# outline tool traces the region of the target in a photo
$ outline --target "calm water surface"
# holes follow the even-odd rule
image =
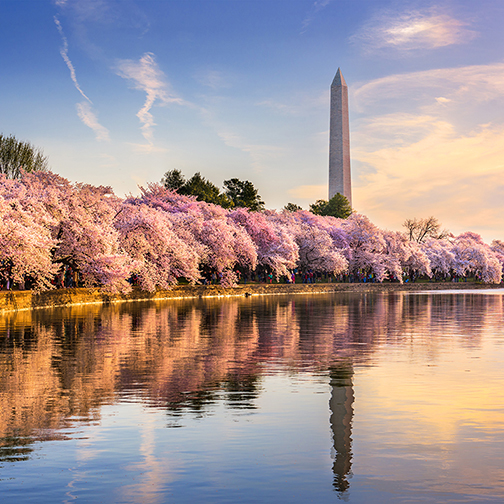
[[[143,303],[20,313],[0,319],[0,502],[5,503],[115,502],[134,503],[333,503],[387,503],[504,502],[504,290],[426,294],[349,294]]]

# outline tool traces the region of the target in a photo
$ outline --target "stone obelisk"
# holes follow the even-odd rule
[[[329,200],[337,193],[344,195],[352,205],[351,182],[350,155],[349,122],[348,103],[348,88],[339,67],[332,83],[331,89],[330,125],[329,168]]]

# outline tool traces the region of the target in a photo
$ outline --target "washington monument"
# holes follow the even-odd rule
[[[344,195],[352,205],[351,182],[350,155],[349,126],[348,103],[348,88],[341,72],[339,67],[331,86],[330,127],[329,166],[329,200],[337,193]]]

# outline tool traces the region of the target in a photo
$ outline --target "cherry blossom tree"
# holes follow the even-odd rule
[[[391,276],[401,281],[404,273],[413,278],[419,275],[442,277],[475,275],[485,282],[497,283],[501,281],[504,262],[504,243],[496,240],[489,247],[477,234],[468,232],[450,239],[428,238],[410,241],[403,233],[381,230],[366,217],[355,213],[346,219],[317,215],[304,210],[255,212],[244,208],[230,210],[183,195],[157,184],[149,184],[138,197],[118,198],[109,187],[75,184],[58,175],[46,172],[21,173],[20,178],[12,179],[0,174],[0,279],[21,284],[27,280],[35,290],[49,289],[56,274],[72,271],[78,272],[81,284],[113,291],[128,291],[133,273],[143,290],[167,289],[183,278],[192,283],[200,282],[206,274],[218,275],[223,286],[236,285],[238,269],[254,271],[258,265],[279,277],[297,267],[303,270],[338,273],[348,272],[356,277],[372,274],[380,282]]]
[[[503,266],[503,270],[504,268],[504,242],[500,240],[493,240],[491,245],[491,249],[499,260]]]
[[[472,232],[467,232],[455,237],[453,250],[455,255],[456,264],[455,271],[460,276],[465,276],[471,274],[480,276],[483,282],[488,283],[500,283],[502,279],[502,264],[495,253],[488,245],[484,243],[480,235]]]
[[[199,280],[200,276],[198,266],[200,259],[197,250],[191,247],[189,242],[182,240],[174,230],[174,223],[170,214],[159,209],[150,207],[144,204],[136,205],[129,203],[124,203],[114,222],[114,226],[119,232],[119,239],[121,247],[135,262],[133,266],[133,271],[138,277],[139,286],[144,290],[153,291],[157,288],[166,289],[177,283],[179,278],[183,277],[193,283]]]
[[[229,274],[224,275],[224,272],[233,270],[237,265],[254,270],[257,263],[257,254],[256,247],[252,239],[245,229],[229,218],[229,212],[220,206],[200,201],[196,201],[195,197],[179,195],[174,191],[165,188],[158,184],[149,184],[146,189],[141,187],[142,195],[135,201],[128,199],[130,203],[147,205],[164,211],[184,220],[185,227],[176,226],[176,232],[181,232],[186,238],[194,241],[194,247],[199,250],[200,269],[208,268],[222,276],[223,285],[233,285],[233,275]]]
[[[328,230],[331,228],[330,223],[338,220],[331,217],[327,217],[317,216],[307,211],[300,210],[295,212],[285,211],[279,214],[272,212],[266,212],[267,216],[290,234],[297,245],[298,249],[299,259],[298,266],[303,270],[311,270],[321,272],[327,272],[338,274],[346,271],[348,267],[348,263],[341,251],[334,244],[331,236]]]
[[[429,260],[427,256],[416,241],[410,241],[402,233],[395,231],[385,231],[382,233],[386,246],[384,251],[385,255],[384,264],[385,262],[388,271],[392,273],[400,280],[404,272],[407,273],[412,280],[421,275],[431,276],[432,274]]]
[[[350,251],[349,266],[350,271],[356,275],[362,272],[368,274],[372,273],[380,283],[386,278],[388,273],[392,273],[396,274],[398,280],[402,282],[402,273],[398,276],[399,270],[396,263],[387,260],[385,253],[387,245],[382,233],[366,216],[354,213],[343,223],[342,228],[347,233]]]
[[[421,244],[421,248],[429,260],[431,270],[437,279],[446,278],[456,269],[456,257],[454,252],[452,243],[445,239],[439,239],[431,238],[426,240]]]
[[[298,247],[290,234],[276,221],[268,218],[266,214],[259,212],[251,212],[244,208],[239,208],[230,212],[229,217],[232,221],[243,228],[251,238],[257,250],[257,260],[259,264],[270,268],[277,277],[284,275],[289,275],[289,270],[295,268],[299,258]]]
[[[112,291],[129,289],[126,280],[129,276],[127,265],[131,263],[130,259],[120,251],[117,232],[113,226],[113,220],[121,203],[109,187],[97,187],[85,184],[72,184],[66,179],[50,172],[36,172],[30,174],[24,173],[18,181],[5,181],[2,185],[4,197],[10,200],[17,199],[25,212],[29,214],[34,222],[49,232],[53,241],[50,250],[52,261],[61,268],[68,266],[79,272],[82,283],[89,286],[99,286]]]
[[[33,219],[29,212],[26,212],[18,201],[11,199],[7,201],[0,195],[0,276],[4,282],[24,284],[25,280],[30,280],[31,286],[34,290],[44,290],[52,288],[51,281],[58,268],[52,261],[51,251],[55,245],[55,241],[52,237],[48,229]]]

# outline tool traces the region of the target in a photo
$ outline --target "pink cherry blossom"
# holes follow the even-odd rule
[[[26,277],[30,278],[33,283],[32,288],[36,290],[51,289],[51,281],[59,266],[53,264],[51,251],[55,245],[55,241],[51,236],[50,231],[32,218],[29,212],[25,211],[20,203],[12,199],[8,202],[0,196],[0,266],[0,275],[5,282],[23,283]]]
[[[497,256],[489,246],[483,242],[482,238],[478,234],[471,232],[466,232],[455,238],[453,248],[455,256],[455,271],[459,276],[472,275],[479,275],[484,283],[500,283],[502,279],[502,264]]]
[[[129,203],[124,203],[114,222],[115,227],[119,232],[119,240],[121,248],[135,261],[132,270],[138,277],[138,282],[141,288],[148,291],[153,291],[157,288],[166,289],[177,283],[179,278],[183,277],[194,283],[200,278],[198,269],[199,257],[197,251],[177,235],[170,214],[162,210],[150,207],[144,204],[136,205]]]
[[[229,218],[246,231],[251,238],[257,250],[257,262],[263,266],[269,267],[277,277],[284,275],[289,275],[289,270],[295,268],[299,259],[298,248],[292,236],[276,221],[268,218],[266,214],[259,212],[252,212],[243,208],[239,208],[230,212]]]
[[[431,270],[438,278],[445,278],[450,275],[450,273],[456,269],[456,259],[452,243],[445,239],[437,239],[431,238],[424,241],[420,246],[421,250],[425,253],[429,261]]]
[[[53,278],[71,270],[78,273],[80,284],[99,287],[113,292],[129,290],[133,276],[141,288],[150,291],[169,288],[183,278],[192,283],[200,282],[208,275],[218,276],[223,286],[236,285],[238,270],[254,271],[258,265],[277,277],[288,276],[296,268],[321,272],[348,273],[358,279],[371,274],[380,283],[389,277],[402,281],[403,276],[475,276],[485,282],[500,283],[504,264],[504,243],[496,240],[489,247],[477,234],[469,232],[449,239],[430,239],[421,244],[409,241],[402,233],[379,229],[365,216],[353,213],[347,220],[315,215],[307,211],[283,212],[272,211],[254,212],[241,208],[230,211],[166,189],[159,184],[149,184],[138,197],[118,198],[109,187],[75,184],[52,172],[35,172],[12,180],[0,175],[0,279],[21,284],[26,280],[32,288],[40,290],[54,287]]]

